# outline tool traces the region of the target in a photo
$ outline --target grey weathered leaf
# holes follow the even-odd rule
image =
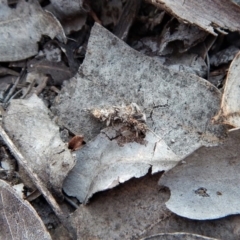
[[[122,146],[118,146],[122,137],[117,135],[120,129],[120,126],[117,127],[110,127],[102,131],[94,140],[90,142],[77,152],[77,163],[74,168],[65,179],[63,188],[66,193],[71,196],[76,196],[80,202],[86,203],[91,196],[96,192],[112,188],[123,182],[128,180],[133,177],[139,178],[147,173],[152,165],[152,173],[170,169],[176,165],[179,158],[171,151],[163,140],[156,137],[153,133],[148,132],[142,144],[135,142],[126,143]]]
[[[163,65],[167,66],[171,69],[176,71],[194,74],[201,77],[205,77],[207,74],[207,66],[203,58],[202,59],[199,55],[191,53],[185,53],[183,54],[173,54],[173,55],[160,58],[160,60],[163,60]]]
[[[54,14],[58,19],[61,23],[63,27],[66,34],[70,34],[73,31],[77,31],[81,30],[85,23],[87,18],[87,14],[85,10],[84,12],[83,1],[81,0],[70,0],[72,1],[66,0],[51,0],[51,4],[46,7],[46,9]]]
[[[177,18],[185,23],[198,26],[204,30],[214,35],[217,35],[216,30],[217,30],[226,34],[225,30],[230,31],[240,31],[240,24],[238,18],[240,11],[240,7],[235,4],[230,0],[225,1],[211,0],[199,1],[185,0],[181,1],[177,0],[149,0],[147,1],[166,11]]]
[[[215,54],[211,56],[210,61],[210,63],[211,65],[216,67],[221,65],[230,63],[234,58],[239,51],[239,48],[238,48],[234,46],[231,46],[227,48],[222,50]]]
[[[63,15],[68,16],[73,16],[79,14],[83,9],[83,1],[81,0],[70,0],[72,1],[64,0],[51,0],[51,2],[55,9]]]
[[[117,145],[116,141],[111,141],[102,134],[94,141],[79,152],[78,165],[73,170],[68,179],[68,184],[64,186],[65,191],[72,195],[78,196],[80,200],[85,202],[94,192],[106,189],[132,177],[139,177],[147,172],[150,164],[155,168],[159,163],[160,167],[153,171],[167,170],[174,166],[176,161],[189,154],[202,145],[210,145],[218,143],[220,138],[225,136],[225,128],[220,125],[213,125],[210,120],[219,109],[221,94],[215,87],[199,77],[176,72],[160,65],[158,61],[143,55],[130,48],[123,42],[96,23],[92,30],[85,59],[79,70],[78,74],[66,84],[59,96],[59,102],[53,109],[65,126],[77,134],[84,135],[85,140],[89,141],[95,137],[104,126],[93,117],[87,109],[111,107],[135,103],[143,110],[147,117],[147,127],[163,140],[157,152],[162,151],[167,154],[152,156],[157,139],[151,139],[147,147],[140,144],[127,144],[125,149]],[[132,157],[130,150],[134,147],[136,152],[141,153]],[[111,164],[105,165],[111,152]],[[110,139],[116,137],[115,132]],[[121,164],[121,168],[117,168],[117,164]],[[125,159],[128,163],[121,161]]]
[[[65,84],[53,109],[63,123],[70,129],[77,134],[84,135],[85,140],[89,141],[99,134],[100,130],[104,125],[93,118],[87,109],[126,105],[133,103],[137,103],[147,116],[147,126],[154,131],[157,135],[161,136],[174,153],[180,156],[184,156],[190,153],[202,145],[211,145],[219,142],[219,138],[223,137],[225,133],[225,128],[220,125],[212,125],[211,119],[219,109],[221,94],[212,84],[196,76],[173,71],[163,66],[157,61],[134,50],[98,24],[95,24],[92,30],[85,59],[79,70],[78,74]]]
[[[50,234],[47,231],[42,221],[32,206],[26,201],[19,197],[17,193],[4,181],[0,180],[0,239],[23,239],[30,240],[34,239],[39,240],[50,240],[51,238]]]
[[[35,95],[26,100],[12,100],[10,105],[6,113],[3,118],[4,127],[12,139],[26,159],[33,170],[51,190],[61,196],[62,192],[62,183],[67,174],[72,168],[74,164],[74,159],[67,147],[61,140],[59,133],[59,128],[53,123],[48,115],[49,111],[41,100]]]
[[[240,152],[239,148],[240,140],[240,129],[230,131],[228,139],[221,145],[209,148],[203,147],[199,149],[185,159],[184,162],[164,174],[159,181],[159,184],[169,187],[171,194],[170,200],[165,205],[173,212],[181,216],[193,219],[197,219],[201,220],[206,219],[214,219],[223,217],[232,214],[239,214],[240,212],[239,200],[240,194],[239,179],[240,163],[239,158]]]
[[[182,72],[194,74],[201,77],[205,77],[207,74],[207,67],[205,62],[203,58],[199,56],[199,54],[188,53],[176,54],[178,53],[171,54],[173,50],[173,48],[168,48],[167,51],[169,50],[168,55],[164,56],[161,56],[161,51],[159,48],[159,40],[156,38],[151,37],[147,37],[143,38],[139,41],[134,43],[132,47],[137,50],[149,56],[154,57],[158,60],[160,61],[160,63],[176,71],[180,71]],[[175,47],[178,44],[174,44]]]
[[[240,98],[240,81],[239,77],[240,69],[240,52],[239,52],[231,63],[230,68],[228,73],[223,96],[222,98],[221,109],[219,113],[216,117],[214,117],[215,121],[222,122],[223,122],[232,126],[236,127],[240,127],[240,104],[239,106]]]
[[[41,38],[44,35],[54,38],[56,37],[62,41],[67,41],[63,30],[60,24],[54,16],[50,13],[43,11],[41,7],[37,1],[33,0],[26,1],[22,0],[18,1],[16,8],[9,8],[7,0],[3,0],[0,4],[0,61],[15,61],[24,59],[32,56],[37,54],[38,50],[38,45],[37,43]]]
[[[239,224],[240,222],[240,216],[238,215],[216,220],[200,221],[187,219],[176,215],[167,210],[164,203],[170,196],[169,192],[157,188],[157,182],[161,174],[149,175],[138,179],[133,179],[121,185],[114,189],[100,193],[94,196],[90,204],[81,206],[71,215],[70,219],[73,225],[76,229],[78,233],[78,239],[86,240],[91,239],[97,240],[104,239],[131,239],[136,240],[145,237],[162,233],[185,232],[197,234],[218,239],[236,240],[240,238]]]
[[[161,34],[161,41],[159,41],[159,49],[158,51],[159,55],[164,55],[164,52],[173,52],[174,50],[174,46],[177,45],[177,51],[180,52],[185,52],[192,47],[203,41],[207,37],[208,33],[193,25],[186,24],[182,23],[180,23],[174,19],[171,19],[166,25],[162,33]],[[173,43],[172,42],[176,43],[174,45],[170,47],[169,48],[169,43]]]

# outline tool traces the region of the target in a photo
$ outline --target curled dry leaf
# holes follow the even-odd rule
[[[232,214],[240,214],[239,198],[240,194],[239,179],[240,163],[239,158],[240,152],[239,148],[240,140],[240,129],[230,131],[230,137],[221,145],[210,148],[202,147],[186,158],[184,159],[184,163],[182,163],[163,175],[159,182],[159,184],[169,187],[171,194],[170,200],[165,205],[173,212],[181,216],[192,219],[199,219],[199,220],[220,218]]]
[[[42,221],[32,206],[26,201],[19,197],[17,193],[12,189],[12,187],[5,182],[0,179],[0,239],[23,239],[30,240],[34,239],[39,240],[51,240],[51,236],[47,231]]]
[[[204,31],[193,25],[192,25],[181,23],[172,18],[166,25],[162,33],[160,38],[161,40],[158,45],[159,45],[158,54],[161,55],[165,55],[174,51],[175,48],[179,52],[185,52],[191,48],[201,42],[206,38],[208,34]],[[174,45],[170,46],[169,42],[170,43],[171,43],[174,42]],[[176,47],[174,48],[177,44],[177,49]]]
[[[227,48],[222,50],[215,54],[211,56],[210,60],[210,64],[213,66],[217,67],[221,65],[227,64],[231,62],[239,51],[239,48],[238,48],[234,46],[231,46]]]
[[[72,1],[66,0],[51,0],[51,4],[46,7],[47,10],[51,12],[58,18],[62,25],[66,34],[68,35],[69,34],[73,31],[78,31],[82,29],[82,28],[85,24],[87,18],[87,14],[82,5],[83,5],[83,1],[81,0],[70,0]]]
[[[62,28],[58,21],[51,13],[43,11],[41,7],[37,1],[33,0],[26,1],[22,0],[18,1],[16,8],[11,8],[8,6],[8,2],[9,1],[5,0],[0,2],[0,61],[16,61],[20,60],[36,55],[38,52],[38,45],[37,43],[41,38],[44,35],[51,37],[52,39],[56,37],[61,41],[66,42],[66,37]]]
[[[6,113],[3,118],[4,127],[13,141],[18,147],[20,151],[25,157],[27,160],[29,165],[32,169],[47,186],[55,193],[61,196],[62,192],[62,183],[65,177],[72,168],[74,164],[74,160],[70,152],[60,138],[59,129],[51,120],[49,116],[49,111],[42,101],[35,95],[26,100],[12,100],[10,105]]]
[[[75,136],[69,141],[68,146],[68,148],[74,151],[75,151],[81,148],[83,144],[83,136]]]
[[[211,0],[198,1],[186,0],[178,1],[180,0],[147,0],[148,2],[153,4],[161,9],[166,11],[180,20],[184,22],[198,26],[204,30],[214,35],[218,34],[214,31],[217,30],[226,34],[228,33],[223,31],[240,31],[240,23],[238,17],[240,14],[240,7],[235,4],[230,0],[225,1]]]
[[[217,122],[223,122],[226,124],[228,124],[237,128],[240,127],[240,80],[239,76],[240,70],[240,52],[239,52],[231,63],[230,68],[228,73],[221,104],[221,110],[218,115],[213,118]]]
[[[96,192],[112,188],[123,182],[128,180],[133,177],[139,178],[147,173],[152,165],[152,172],[156,172],[170,169],[178,163],[178,158],[168,147],[164,141],[156,137],[153,133],[149,132],[147,133],[145,138],[136,137],[136,132],[131,133],[131,129],[127,129],[124,124],[104,129],[94,140],[86,144],[81,150],[77,151],[77,162],[75,166],[64,181],[64,190],[68,195],[75,196],[82,202],[87,203],[89,198]]]

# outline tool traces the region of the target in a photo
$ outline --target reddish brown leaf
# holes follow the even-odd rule
[[[68,148],[74,151],[80,149],[82,147],[83,143],[83,136],[81,135],[77,135],[75,136],[69,141]]]

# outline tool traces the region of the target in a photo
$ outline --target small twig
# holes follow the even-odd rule
[[[13,86],[10,90],[9,92],[3,101],[3,103],[7,104],[8,100],[10,99],[18,84],[20,80],[23,76],[25,71],[25,68],[23,68],[19,76],[16,80]]]
[[[51,86],[50,89],[51,90],[56,93],[59,94],[61,91],[55,86]]]
[[[149,128],[147,128],[147,130],[154,134],[158,139],[159,137],[159,141],[164,140],[162,138]]]
[[[91,9],[89,13],[91,15],[95,22],[100,23],[98,24],[102,25],[101,19],[100,21],[99,19],[95,12]]]
[[[63,226],[67,228],[70,234],[73,239],[77,239],[75,231],[68,221],[66,217],[58,205],[56,201],[49,190],[48,190],[39,178],[35,173],[34,174],[31,168],[30,168],[28,163],[20,152],[9,137],[1,125],[0,128],[0,135],[3,140],[8,147],[11,152],[16,159],[19,165],[21,165],[26,171],[28,175],[38,189],[43,195],[52,208],[54,212],[60,221],[63,225]]]
[[[30,202],[34,200],[40,196],[42,195],[40,191],[37,189],[35,190],[29,195],[24,199],[28,201]]]
[[[207,52],[206,56],[207,68],[207,79],[209,82],[210,74],[210,62],[209,55]]]
[[[29,85],[26,90],[25,92],[21,97],[21,99],[27,98],[26,97],[32,89],[35,83],[35,78]]]
[[[20,89],[13,95],[12,96],[9,100],[8,102],[9,102],[13,99],[19,94],[22,92],[22,89]]]
[[[1,65],[0,70],[0,75],[5,75],[9,74],[10,75],[17,76],[17,78],[20,74],[17,72],[8,68],[2,67]]]
[[[39,85],[35,88],[34,93],[37,95],[39,95],[47,85],[47,82],[49,78],[48,77],[44,77]]]
[[[79,207],[76,203],[64,194],[64,197],[65,201],[69,203],[70,205],[76,209]]]

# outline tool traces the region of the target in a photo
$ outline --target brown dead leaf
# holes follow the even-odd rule
[[[79,136],[78,134],[77,136],[75,136],[70,140],[68,144],[68,148],[74,151],[75,151],[81,148],[83,144],[83,139],[84,139],[82,135]]]
[[[131,27],[134,20],[138,12],[142,1],[140,0],[128,0],[125,4],[122,12],[121,15],[118,20],[117,24],[114,28],[113,33],[118,37],[121,39],[126,41],[130,27]],[[120,0],[119,2],[121,2]]]

